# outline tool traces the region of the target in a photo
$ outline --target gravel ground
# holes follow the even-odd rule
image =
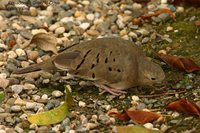
[[[176,46],[171,44],[185,42],[195,44],[195,43],[184,38],[179,36],[175,36],[176,32],[183,36],[191,35],[188,25],[198,19],[199,11],[193,8],[186,10],[182,6],[177,7],[165,3],[165,0],[156,0],[147,4],[142,4],[136,3],[132,0],[64,0],[60,1],[56,0],[17,0],[13,2],[6,0],[0,1],[0,84],[0,91],[6,92],[6,98],[0,105],[0,133],[21,133],[25,132],[32,133],[56,133],[65,132],[65,133],[88,132],[92,133],[99,132],[115,132],[117,125],[134,125],[133,121],[122,122],[112,117],[108,116],[107,111],[116,110],[120,111],[133,106],[138,109],[147,109],[163,114],[163,119],[150,123],[143,124],[147,128],[164,131],[174,126],[175,132],[183,132],[187,133],[194,132],[200,132],[199,118],[197,117],[166,110],[165,108],[166,104],[177,99],[186,98],[193,100],[200,106],[199,87],[200,89],[200,76],[196,73],[182,73],[168,67],[164,64],[160,63],[166,73],[167,77],[165,80],[166,84],[154,87],[155,88],[147,87],[135,88],[128,91],[128,94],[117,97],[107,94],[99,96],[98,88],[92,87],[85,87],[83,82],[76,81],[68,79],[66,82],[60,82],[65,78],[64,74],[56,73],[39,72],[23,75],[11,75],[11,73],[20,67],[24,67],[47,60],[54,54],[51,52],[47,52],[31,45],[27,46],[27,42],[31,39],[33,35],[40,33],[53,33],[57,39],[57,50],[62,51],[68,46],[82,41],[98,37],[114,36],[118,36],[124,39],[133,41],[138,45],[142,46],[147,55],[153,56],[146,47],[152,40],[156,42],[153,46],[155,49],[174,54],[182,54],[196,58],[198,63],[200,59],[198,50],[199,46],[194,47],[194,50],[183,52],[183,48],[191,47],[191,45]],[[65,120],[58,124],[47,126],[38,126],[30,123],[26,120],[27,114],[50,110],[60,105],[64,98],[64,84],[68,84],[72,85],[72,93],[74,100],[69,116]],[[169,14],[161,14],[152,18],[148,21],[138,22],[138,17],[144,14],[147,14],[166,7],[173,11],[177,16],[177,22],[173,21]],[[180,28],[187,33],[187,35],[180,33],[182,31],[175,25],[179,22],[189,24]],[[193,27],[195,35],[198,39],[198,28]],[[150,96],[157,93],[164,94],[159,96]],[[165,95],[166,92],[173,93],[172,95]],[[186,90],[182,93],[175,93],[184,90]],[[196,12],[196,16],[190,12]],[[159,38],[154,35],[158,34]]]

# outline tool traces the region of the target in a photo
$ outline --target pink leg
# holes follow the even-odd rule
[[[108,92],[113,95],[118,96],[123,94],[127,94],[125,93],[127,92],[120,90],[108,87],[104,85],[96,85],[100,88],[104,90],[99,94],[101,95],[106,92]]]

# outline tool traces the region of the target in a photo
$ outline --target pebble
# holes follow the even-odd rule
[[[56,23],[52,25],[49,27],[50,32],[51,31],[54,31],[61,26],[59,25],[61,24]]]
[[[56,90],[52,92],[52,96],[56,97],[57,98],[63,96],[63,93],[61,91],[57,90]]]
[[[78,103],[79,107],[85,107],[86,105],[86,103],[82,101],[78,101],[80,102]]]
[[[134,95],[130,98],[132,98],[132,100],[136,102],[140,100],[140,98],[138,96]]]
[[[82,23],[79,27],[83,29],[84,30],[88,29],[90,25],[90,23],[84,22],[86,23]]]
[[[0,129],[0,133],[6,133],[6,131],[2,129]]]
[[[17,105],[13,105],[15,106],[11,106],[11,111],[16,112],[22,111],[21,110],[21,106]]]
[[[47,94],[43,94],[41,97],[41,99],[46,100],[48,100],[48,95]]]
[[[30,7],[29,9],[30,15],[34,17],[37,16],[38,13],[36,8],[34,7]]]
[[[26,105],[26,109],[34,109],[36,105],[36,103],[34,102],[27,102]]]
[[[28,67],[30,64],[29,62],[25,61],[21,61],[21,64],[22,68]]]
[[[11,88],[12,91],[17,94],[21,93],[24,88],[23,85],[12,85]]]
[[[21,127],[17,126],[15,126],[14,130],[15,128],[15,132],[16,131],[19,133],[24,133],[24,131]]]
[[[87,14],[86,17],[88,20],[93,21],[95,19],[95,15],[91,13],[92,14]]]
[[[8,57],[9,59],[14,58],[18,57],[17,56],[17,54],[13,51],[9,51],[8,53],[7,51]]]
[[[153,124],[151,123],[147,123],[143,125],[144,127],[149,129],[153,129]]]
[[[166,31],[170,32],[168,31],[173,31],[173,27],[169,26],[166,28]]]
[[[85,32],[89,35],[94,36],[98,36],[100,33],[98,31],[94,30],[88,30]]]
[[[4,78],[0,78],[0,88],[1,88],[5,89],[9,84],[9,80]]]
[[[146,37],[142,39],[142,44],[148,43],[150,39],[149,37]]]
[[[65,31],[65,27],[60,27],[56,29],[55,32],[57,34],[63,34]]]
[[[85,126],[87,130],[90,130],[96,128],[98,125],[94,123],[87,123]]]
[[[184,7],[182,7],[178,6],[176,10],[177,13],[183,13],[184,11]]]
[[[31,31],[32,35],[35,35],[41,33],[46,33],[48,32],[44,29],[34,29]]]

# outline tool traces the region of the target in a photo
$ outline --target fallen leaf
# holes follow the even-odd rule
[[[0,103],[5,99],[5,95],[3,91],[0,91]]]
[[[188,58],[179,57],[170,55],[160,54],[155,53],[157,57],[158,57],[162,60],[167,64],[182,71],[189,72],[200,71],[200,67],[192,60]]]
[[[158,119],[160,116],[161,118],[161,115],[156,113],[152,112],[137,110],[129,110],[131,111],[127,110],[126,111],[127,115],[134,121],[140,124],[142,124],[154,121]]]
[[[170,9],[165,8],[163,9],[158,10],[153,13],[146,15],[140,17],[143,19],[143,20],[153,18],[151,17],[156,16],[163,13],[169,14],[173,19],[175,22],[176,20],[175,15],[173,13]]]
[[[115,112],[110,112],[108,115],[112,117],[118,118],[118,119],[123,121],[126,120],[130,120],[130,118],[127,114],[126,112],[121,113]]]
[[[57,41],[56,37],[51,34],[41,33],[37,33],[39,34],[34,35],[31,40],[30,43],[31,44],[35,44],[40,48],[45,51],[51,51],[55,53],[56,54],[57,54],[57,50],[56,45],[57,45]]]
[[[200,116],[200,107],[198,106],[194,103],[193,102],[186,99],[180,99],[182,100],[178,100],[171,103],[167,105],[167,109],[169,110],[173,110],[176,111],[190,114],[195,115],[196,115]]]
[[[68,111],[72,104],[72,97],[70,92],[69,91],[68,87],[66,87],[66,93],[65,102],[61,105],[58,107],[54,109],[49,111],[36,114],[29,115],[27,119],[28,119],[29,122],[34,124],[41,125],[46,125],[55,124],[60,122],[68,115]]]
[[[120,119],[118,120],[127,120],[132,119],[133,121],[139,123],[137,124],[142,124],[154,121],[158,119],[160,116],[161,118],[161,115],[156,113],[152,112],[137,110],[126,110],[126,111],[122,113],[111,112],[107,115]]]
[[[145,128],[141,126],[117,126],[117,132],[120,133],[164,133],[161,131],[157,130],[153,130]]]

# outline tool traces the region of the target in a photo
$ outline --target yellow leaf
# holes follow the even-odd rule
[[[33,123],[39,125],[46,125],[55,124],[60,122],[65,119],[66,115],[67,117],[69,107],[71,107],[72,102],[72,98],[71,94],[66,86],[66,95],[65,102],[61,105],[58,107],[54,109],[49,111],[36,114],[29,115],[28,117],[28,121],[31,123]]]

